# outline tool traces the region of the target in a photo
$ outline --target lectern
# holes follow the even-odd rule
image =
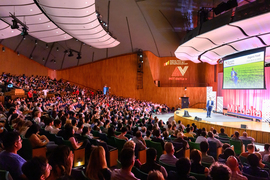
[[[180,107],[185,108],[189,108],[189,97],[181,97],[182,103],[181,105],[183,105]]]

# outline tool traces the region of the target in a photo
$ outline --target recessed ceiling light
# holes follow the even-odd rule
[[[50,25],[47,26],[50,27]]]
[[[86,5],[88,2],[85,2]]]
[[[59,31],[55,32],[58,33],[58,32]]]
[[[15,31],[12,30],[11,32],[13,33]]]
[[[30,11],[33,11],[31,8]]]
[[[85,12],[88,13],[88,11]]]
[[[41,18],[38,19],[41,20]]]
[[[66,36],[63,37],[66,38]]]

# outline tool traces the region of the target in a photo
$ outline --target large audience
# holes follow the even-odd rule
[[[269,144],[265,144],[265,150],[260,152],[254,145],[255,139],[251,137],[245,132],[241,136],[237,131],[232,135],[227,135],[224,129],[213,129],[197,128],[196,124],[183,124],[170,118],[166,123],[156,117],[155,114],[167,113],[171,110],[166,105],[115,96],[92,91],[86,88],[77,86],[61,80],[57,81],[48,77],[36,76],[28,77],[24,75],[18,76],[3,73],[0,78],[1,91],[6,92],[13,88],[19,88],[25,90],[26,96],[12,99],[6,95],[5,104],[0,104],[0,169],[8,171],[14,180],[26,179],[31,180],[46,179],[50,180],[63,179],[79,179],[74,170],[81,170],[85,179],[98,180],[118,180],[122,179],[133,180],[146,178],[150,180],[203,179],[223,180],[228,179],[246,179],[259,178],[269,179],[270,157]],[[27,144],[22,142],[29,142],[32,149],[46,147],[46,156],[38,156],[28,159],[24,158],[27,148],[22,147]],[[74,151],[78,149],[85,149],[85,163],[84,168],[74,168]],[[107,151],[116,147],[119,151],[118,166],[109,167]],[[248,141],[247,150],[237,154],[233,147],[226,141],[231,139],[242,143]],[[146,151],[146,162],[140,162],[138,155],[139,151]],[[123,141],[123,146],[119,149],[117,141]],[[215,154],[218,148],[222,149],[222,154]],[[190,156],[186,156],[185,152],[190,150]]]

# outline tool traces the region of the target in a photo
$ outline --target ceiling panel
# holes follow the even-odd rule
[[[75,38],[91,46],[98,48],[111,48],[116,46],[121,43],[116,40],[114,42],[108,41],[114,37],[111,38],[103,36],[107,33],[98,21],[96,12],[95,1],[80,1],[64,0],[52,1],[48,2],[47,0],[37,0],[39,5],[50,18],[55,23],[61,28]],[[89,38],[97,38],[90,41]]]
[[[225,45],[220,47],[219,47],[213,50],[212,51],[218,54],[222,57],[232,54],[238,52],[234,50],[231,46]]]
[[[0,3],[0,16],[2,20],[10,24],[11,26],[13,18],[10,17],[10,13],[15,14],[16,17],[28,27],[28,33],[32,36],[38,39],[45,40],[47,40],[43,37],[51,37],[49,41],[44,41],[48,43],[51,42],[55,42],[60,40],[64,40],[71,39],[72,37],[64,32],[48,19],[34,2],[33,0],[23,0],[19,1],[1,0]],[[66,38],[57,38],[57,36],[62,36],[64,33]],[[20,28],[19,28],[21,32],[22,28],[19,24]]]

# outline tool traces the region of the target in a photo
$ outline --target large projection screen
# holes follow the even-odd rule
[[[225,57],[223,63],[223,89],[265,89],[265,69],[264,71],[265,63],[265,48],[261,48],[255,50],[247,51]]]

